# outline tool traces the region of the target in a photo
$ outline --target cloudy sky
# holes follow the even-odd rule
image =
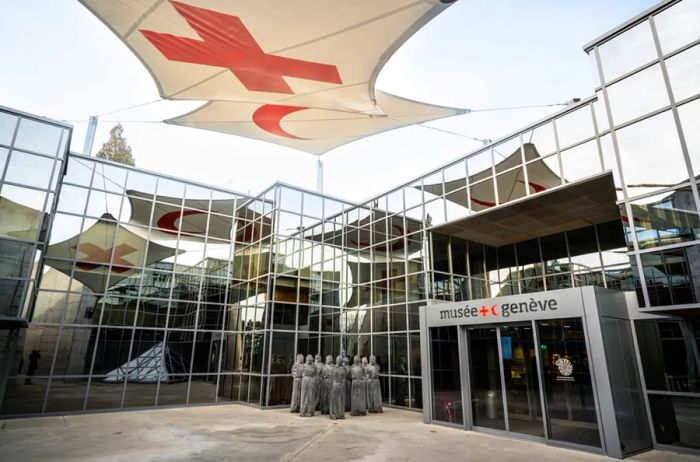
[[[593,72],[589,57],[581,50],[584,44],[656,3],[652,0],[460,0],[417,33],[393,56],[380,75],[376,87],[408,98],[441,105],[478,109],[558,103],[576,97],[586,97],[593,93]],[[87,117],[158,99],[156,86],[141,63],[103,24],[75,0],[2,0],[0,63],[0,105],[66,121],[74,126],[72,150],[82,153]],[[104,115],[98,127],[94,153],[106,139],[110,128],[121,120],[139,167],[229,188],[246,193],[258,193],[276,180],[315,189],[316,158],[303,152],[263,142],[189,128],[166,125],[158,122],[200,106],[200,102],[175,102],[163,101],[136,109]],[[467,138],[417,126],[382,134],[337,148],[323,156],[325,167],[324,192],[358,202],[476,149],[481,144]],[[474,137],[496,139],[562,108],[478,112],[430,123],[434,127]]]

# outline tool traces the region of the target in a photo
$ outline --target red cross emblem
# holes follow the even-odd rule
[[[260,91],[290,94],[294,93],[282,76],[339,84],[342,82],[336,66],[274,55],[265,53],[245,26],[238,17],[170,0],[171,4],[199,36],[202,40],[145,30],[139,30],[168,60],[226,68],[230,70],[249,91]]]
[[[79,251],[85,254],[84,260],[88,260],[91,262],[81,261],[77,262],[76,266],[84,271],[91,271],[100,267],[108,267],[111,258],[112,261],[112,272],[117,273],[123,273],[131,269],[133,264],[121,257],[123,257],[136,251],[137,249],[127,244],[120,244],[113,249],[111,248],[104,249],[92,243],[82,243],[78,248]],[[112,250],[114,250],[114,255],[112,258]]]

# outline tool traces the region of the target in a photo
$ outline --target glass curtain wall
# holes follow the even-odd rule
[[[605,104],[605,122],[610,128],[606,143],[612,144],[618,163],[613,166],[620,188],[621,210],[637,280],[640,307],[653,307],[698,304],[698,275],[693,263],[698,252],[698,193],[697,180],[700,173],[700,140],[697,128],[700,124],[700,83],[697,77],[700,67],[700,3],[696,0],[685,0],[680,2],[670,2],[615,35],[591,46],[586,51],[592,56],[598,83],[597,93],[601,95]]]
[[[59,179],[62,175],[71,133],[70,127],[44,120],[5,111],[0,108],[0,215],[2,219],[0,226],[0,320],[28,320],[32,290],[36,281],[42,276],[34,271],[34,266],[45,249],[47,233],[50,227],[50,212],[55,205],[56,195],[60,187]]]
[[[228,368],[224,356],[240,334],[230,305],[239,289],[230,258],[237,241],[248,246],[251,236],[233,233],[234,228],[246,229],[247,222],[256,222],[246,209],[239,209],[243,196],[174,179],[71,153],[55,210],[51,232],[42,260],[34,262],[34,272],[42,276],[36,286],[32,321],[29,328],[21,331],[1,411],[2,415],[207,403],[230,399],[216,390],[231,381],[232,370]],[[33,167],[31,178],[44,176]]]
[[[637,337],[656,444],[699,449],[700,431],[700,392],[697,388],[698,353],[696,312],[700,302],[697,257],[700,245],[697,234],[700,224],[698,217],[698,176],[700,172],[700,79],[700,1],[684,0],[677,2],[665,2],[625,28],[590,45],[586,50],[592,57],[598,81],[597,93],[603,97],[610,134],[606,135],[617,157],[622,215],[635,276],[639,302],[644,311],[672,310],[684,316],[674,321],[635,321]]]

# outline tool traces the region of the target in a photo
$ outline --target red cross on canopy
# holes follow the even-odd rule
[[[112,262],[112,271],[115,273],[122,273],[127,271],[134,265],[123,257],[136,251],[137,249],[127,244],[119,244],[114,249],[114,255],[112,258],[112,248],[104,249],[92,243],[83,243],[79,245],[78,250],[86,255],[83,260],[89,260],[89,262],[83,261],[76,262],[77,267],[84,271],[91,271],[100,267],[108,267],[111,258]]]
[[[282,76],[339,84],[342,82],[336,66],[274,55],[266,54],[239,18],[235,16],[170,0],[172,5],[203,40],[199,40],[146,30],[139,30],[168,60],[227,68],[233,73],[249,91],[260,91],[293,94],[294,92]]]

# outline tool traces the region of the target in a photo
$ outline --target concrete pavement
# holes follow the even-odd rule
[[[541,444],[424,424],[419,413],[388,408],[384,414],[347,418],[343,421],[332,421],[325,416],[302,418],[285,410],[262,410],[240,405],[213,406],[34,418],[0,421],[0,461],[166,461],[320,461],[327,462],[352,460],[371,461],[436,461],[451,460],[489,462],[521,462],[535,460],[539,462],[572,462],[613,461],[603,456],[554,447]],[[653,462],[699,462],[700,458],[668,452],[651,451],[626,460]]]

